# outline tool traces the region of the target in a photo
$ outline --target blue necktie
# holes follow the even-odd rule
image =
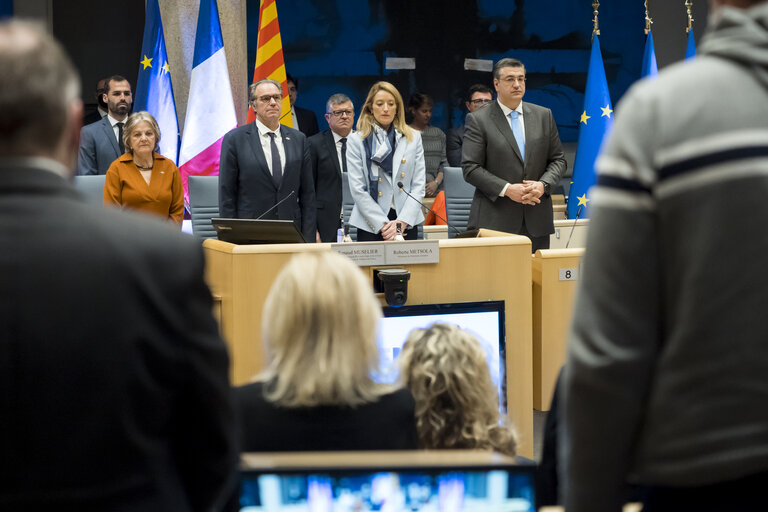
[[[525,145],[522,128],[519,118],[519,114],[516,110],[509,113],[510,125],[514,136],[519,148],[522,159],[525,161]]]

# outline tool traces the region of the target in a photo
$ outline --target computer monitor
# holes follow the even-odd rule
[[[441,322],[456,325],[474,335],[478,340],[485,351],[491,378],[498,390],[500,414],[505,414],[507,409],[506,390],[505,325],[504,301],[429,304],[394,307],[384,307],[380,332],[381,374],[374,377],[377,381],[392,383],[397,379],[396,360],[409,333],[415,328],[426,328],[436,322]]]
[[[442,452],[351,452],[344,454],[337,452],[327,458],[325,464],[307,463],[307,459],[317,461],[326,456],[320,453],[295,456],[255,454],[254,460],[263,460],[258,465],[241,468],[240,512],[307,512],[400,511],[419,512],[456,511],[487,512],[491,511],[530,512],[535,511],[534,465],[518,465],[496,454],[477,452],[468,454],[471,460],[467,462],[462,451]],[[290,464],[282,464],[279,460],[290,460]]]

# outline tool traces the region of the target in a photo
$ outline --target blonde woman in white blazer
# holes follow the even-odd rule
[[[405,121],[404,103],[400,94],[392,84],[382,81],[373,85],[369,92],[357,124],[357,131],[349,136],[346,153],[350,191],[355,202],[349,223],[358,228],[357,241],[393,240],[400,232],[405,239],[417,239],[417,225],[423,222],[424,218],[420,204],[397,186],[402,181],[404,190],[420,200],[425,196],[425,164],[420,134],[409,128]]]

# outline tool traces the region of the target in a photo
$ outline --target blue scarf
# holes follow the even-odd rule
[[[374,200],[378,202],[378,197],[379,177],[372,172],[374,164],[379,169],[384,171],[391,179],[393,170],[393,158],[396,145],[396,132],[392,124],[386,132],[379,126],[374,124],[371,134],[363,140],[365,150],[369,181],[369,193]]]

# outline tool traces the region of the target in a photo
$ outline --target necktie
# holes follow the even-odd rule
[[[119,122],[115,124],[118,128],[118,142],[120,153],[121,155],[125,153],[125,149],[123,139],[123,128],[124,124],[123,122]]]
[[[522,159],[525,161],[525,145],[522,128],[519,118],[519,114],[516,110],[509,113],[510,125],[514,136],[519,148]]]
[[[282,178],[282,168],[281,164],[280,155],[276,144],[275,139],[276,134],[273,132],[269,132],[271,153],[272,168],[273,180],[277,188],[279,188]]]
[[[346,173],[347,171],[347,162],[346,157],[347,143],[347,139],[348,138],[344,137],[339,140],[342,142],[341,149],[342,171]]]

